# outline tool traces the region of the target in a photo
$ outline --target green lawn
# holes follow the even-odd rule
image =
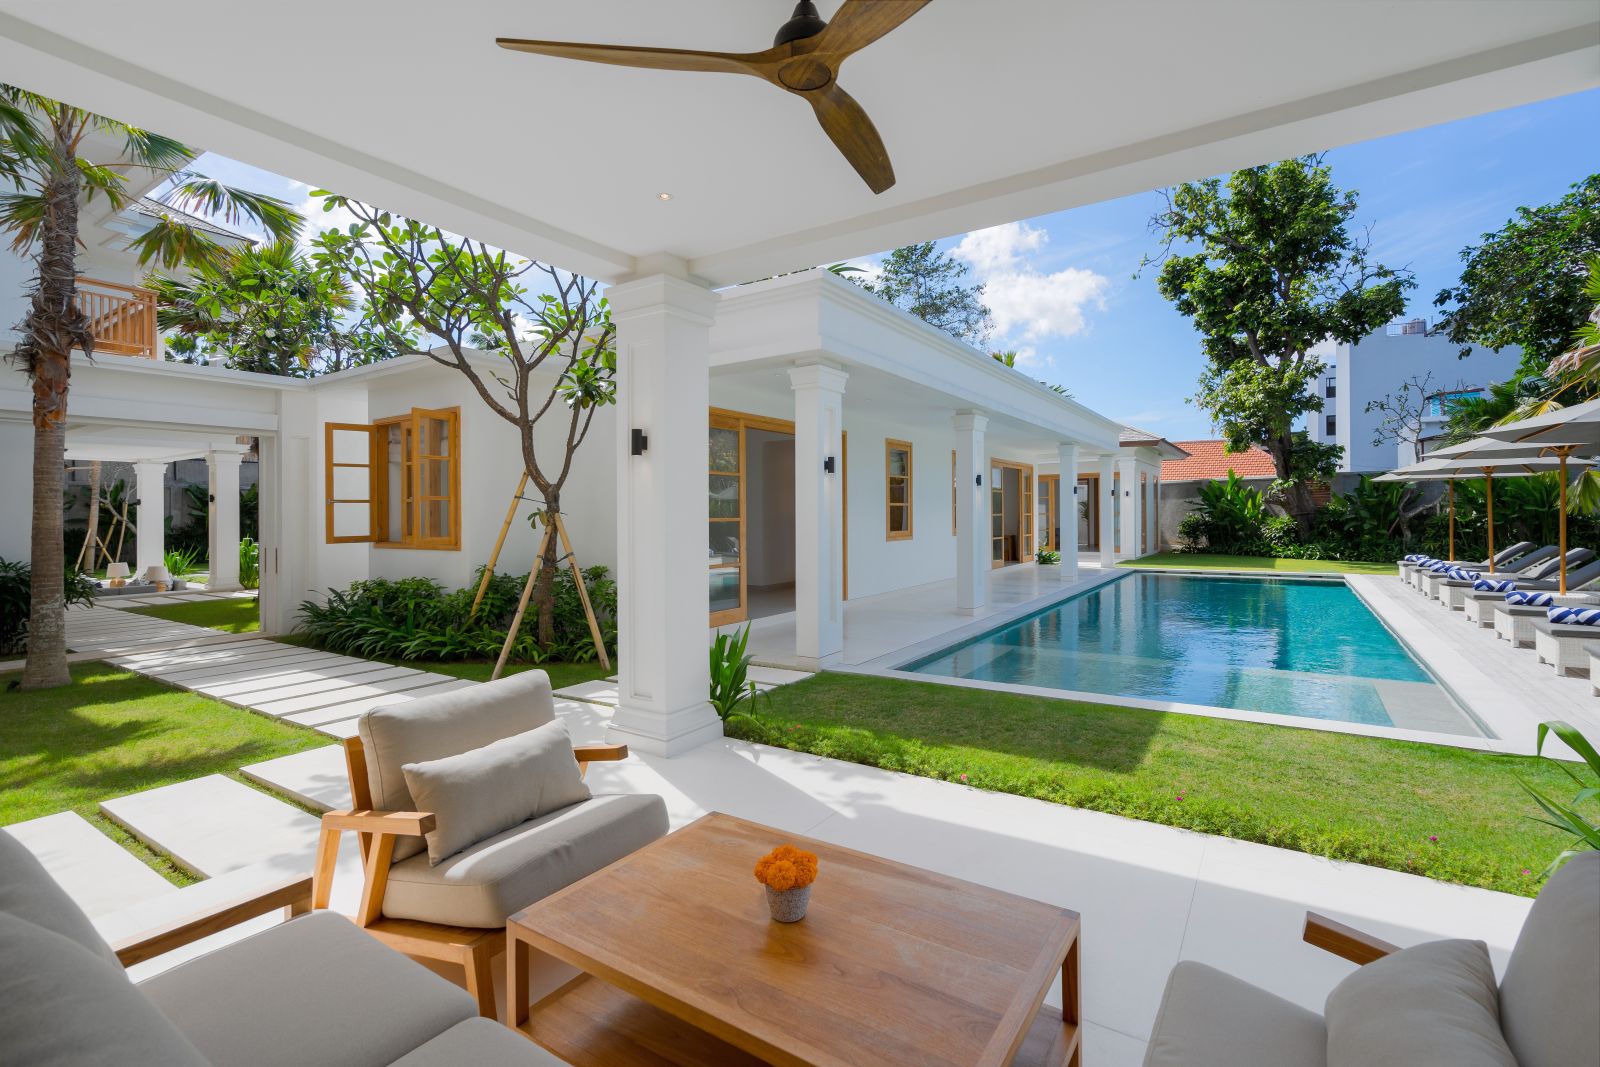
[[[1564,837],[1526,817],[1537,811],[1517,783],[1520,776],[1567,799],[1576,789],[1549,761],[1382,739],[839,673],[823,673],[764,697],[755,720],[736,716],[727,725],[729,735],[800,751],[1085,808],[1525,895],[1537,892],[1537,874],[1561,850]]]
[[[234,633],[257,632],[260,626],[258,601],[254,598],[237,597],[224,600],[205,600],[127,609],[132,613]]]
[[[72,809],[129,847],[154,868],[183,885],[193,879],[138,843],[98,813],[97,802],[218,772],[242,781],[238,767],[328,744],[330,739],[309,729],[289,726],[103,663],[74,664],[72,686],[29,693],[14,689],[19,673],[0,675],[0,826]]]
[[[1290,572],[1380,574],[1396,574],[1396,565],[1392,562],[1352,562],[1166,552],[1162,552],[1120,563],[1124,567],[1168,567],[1207,570],[1236,570]]]

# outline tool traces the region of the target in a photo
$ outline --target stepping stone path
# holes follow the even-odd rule
[[[179,893],[178,888],[75,812],[69,811],[6,826],[6,830],[34,855],[91,919],[153,899]]]
[[[66,613],[67,647],[77,652],[115,650],[159,643],[171,643],[217,638],[220,632],[212,629],[130,613],[125,610],[97,606],[77,607]]]
[[[172,857],[181,865],[199,875],[211,877],[251,865],[303,859],[308,872],[321,825],[317,817],[224,776],[214,774],[100,803],[100,811],[151,847]]]

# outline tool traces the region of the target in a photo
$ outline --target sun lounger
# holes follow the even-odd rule
[[[1559,676],[1588,676],[1590,671],[1588,653],[1591,648],[1600,647],[1600,608],[1551,607],[1552,617],[1544,620],[1533,620],[1534,646],[1540,662],[1552,665]],[[1571,623],[1557,620],[1556,612],[1565,612],[1576,618],[1595,621]]]
[[[1532,603],[1516,603],[1505,600],[1491,605],[1493,627],[1497,637],[1511,642],[1514,647],[1531,647],[1534,642],[1534,622],[1548,618],[1548,606],[1600,607],[1600,589],[1586,592],[1579,591],[1600,579],[1600,559],[1568,573],[1569,594],[1563,596],[1551,592],[1534,590],[1518,591],[1537,599]]]
[[[1448,576],[1448,572],[1443,576],[1428,575],[1428,591],[1450,610],[1463,610],[1468,593],[1474,592],[1477,579],[1462,579]],[[1514,588],[1522,588],[1526,579],[1519,576],[1534,574],[1535,566],[1555,559],[1557,550],[1554,546],[1545,546],[1491,575],[1486,572],[1480,572],[1482,580],[1517,583]],[[1573,585],[1569,577],[1569,589]]]
[[[1450,565],[1464,571],[1475,572],[1486,578],[1504,579],[1529,574],[1533,568],[1556,558],[1558,550],[1554,545],[1549,545],[1525,553],[1521,556],[1498,567],[1493,575],[1479,565]],[[1470,588],[1474,579],[1453,578],[1449,571],[1437,571],[1430,569],[1422,569],[1417,572],[1415,585],[1432,599],[1443,599],[1443,590],[1447,582],[1458,581]],[[1458,596],[1451,607],[1460,608]]]
[[[1554,545],[1536,549],[1533,542],[1518,542],[1496,554],[1494,558],[1496,571],[1507,571],[1553,556],[1557,550]],[[1448,560],[1442,561],[1431,557],[1422,556],[1414,560],[1410,559],[1398,561],[1399,576],[1421,590],[1420,578],[1423,574],[1431,573],[1434,565],[1457,566],[1471,570],[1485,570],[1488,566],[1488,560],[1474,561]],[[1535,553],[1544,553],[1539,558],[1529,560]]]
[[[1505,601],[1503,592],[1473,590],[1466,593],[1462,606],[1469,625],[1484,629],[1494,625],[1494,606]],[[1544,591],[1553,592],[1559,589],[1559,560],[1549,560],[1511,576],[1519,591]],[[1584,548],[1577,548],[1569,551],[1566,558],[1570,576],[1578,568],[1596,558],[1594,551]]]

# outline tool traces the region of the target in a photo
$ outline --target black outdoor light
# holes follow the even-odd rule
[[[648,444],[648,437],[642,429],[636,428],[631,429],[631,451],[633,456],[640,456],[647,450]]]
[[[830,455],[824,458],[823,469],[825,473],[831,474],[835,473],[835,457]]]
[[[982,487],[982,477],[981,473],[976,476],[976,485]]]

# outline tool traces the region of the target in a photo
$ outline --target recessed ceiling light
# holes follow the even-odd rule
[[[667,192],[662,192],[657,194],[657,199],[661,201],[668,201],[672,199],[672,194]]]

